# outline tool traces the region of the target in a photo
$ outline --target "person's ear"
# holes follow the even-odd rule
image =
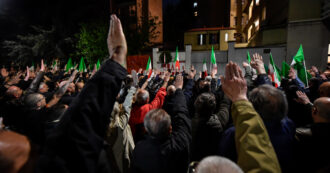
[[[317,115],[318,113],[318,111],[316,107],[314,105],[312,108],[312,115],[313,117]]]
[[[41,103],[42,104],[40,100],[37,104],[37,107],[41,107]]]
[[[170,125],[169,128],[169,134],[173,133],[172,132],[172,125]]]

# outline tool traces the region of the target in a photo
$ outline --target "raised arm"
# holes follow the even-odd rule
[[[34,93],[37,92],[37,91],[42,80],[45,73],[45,71],[44,73],[45,69],[44,64],[42,59],[41,61],[41,68],[37,75],[30,85],[26,91],[26,94]]]
[[[222,77],[223,85],[223,89],[226,95],[231,99],[233,103],[232,108],[232,115],[234,124],[236,129],[235,134],[235,138],[236,148],[238,156],[238,165],[242,168],[244,172],[281,172],[278,160],[263,122],[261,118],[258,114],[254,109],[252,105],[248,100],[246,95],[247,93],[247,85],[241,70],[237,64],[230,62],[226,67],[226,73],[225,77],[226,78]]]

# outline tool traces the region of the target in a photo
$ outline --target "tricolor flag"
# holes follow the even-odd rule
[[[54,60],[52,66],[53,69],[57,70],[57,62],[58,61]]]
[[[179,58],[178,47],[176,47],[176,53],[174,62],[175,64],[175,68],[179,70],[180,70],[180,65]]]
[[[66,65],[66,72],[67,72],[72,69],[73,69],[72,59],[70,57]]]
[[[203,72],[205,78],[208,74],[207,73],[207,68],[206,61],[204,58],[203,63]]]
[[[101,66],[99,58],[96,65],[96,69],[99,70],[100,66]]]
[[[275,84],[275,87],[278,88],[280,86],[281,82],[281,77],[277,67],[276,66],[273,60],[272,54],[270,52],[270,62],[268,67],[269,75],[271,75],[272,79],[272,80]]]
[[[216,61],[215,54],[213,46],[212,45],[211,57],[211,61],[213,68],[212,66],[213,70],[215,70],[216,75],[217,73],[217,65]]]
[[[82,57],[79,64],[79,72],[86,72],[87,71],[86,66],[84,62],[84,58]]]
[[[308,88],[308,81],[311,77],[311,75],[307,72],[305,64],[303,48],[301,44],[300,47],[296,55],[295,55],[291,64],[297,72],[299,79],[301,79]]]
[[[250,53],[249,55],[249,51],[247,51],[247,60],[249,65],[251,61]]]
[[[148,74],[148,78],[150,78],[153,72],[152,67],[150,55],[147,63],[146,70],[146,71]]]

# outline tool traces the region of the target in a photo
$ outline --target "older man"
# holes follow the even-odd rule
[[[154,109],[161,108],[164,102],[165,97],[166,93],[166,89],[170,77],[170,73],[166,73],[166,75],[164,79],[164,82],[162,86],[157,93],[155,98],[149,104],[149,92],[143,88],[137,92],[136,97],[135,103],[131,111],[131,116],[129,121],[129,125],[131,126],[133,136],[134,136],[135,141],[139,140],[143,134],[143,124],[145,116],[150,110]]]
[[[175,100],[177,104],[173,105],[173,113],[171,116],[161,109],[155,109],[150,111],[146,116],[144,120],[144,124],[148,135],[145,139],[139,142],[133,152],[132,172],[136,172],[151,173],[155,172],[160,173],[165,173],[169,172],[173,173],[178,172],[186,172],[189,162],[189,151],[191,139],[190,129],[191,131],[191,122],[189,118],[187,106],[184,94],[182,90],[183,83],[183,79],[180,74],[176,79],[176,90],[174,96],[170,98]]]

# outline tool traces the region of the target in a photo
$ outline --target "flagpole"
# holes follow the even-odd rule
[[[304,62],[305,75],[306,79],[306,84],[308,88],[309,86],[308,84],[307,71],[305,63],[305,58],[303,62]]]

